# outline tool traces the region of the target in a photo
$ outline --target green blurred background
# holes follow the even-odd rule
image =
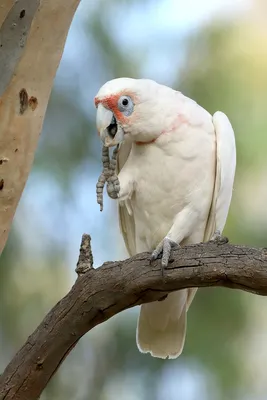
[[[95,184],[101,169],[99,140],[96,132],[93,99],[100,86],[110,79],[123,76],[151,78],[176,88],[195,100],[212,113],[219,109],[229,116],[236,134],[238,163],[232,204],[225,232],[232,242],[254,246],[266,246],[267,226],[267,187],[266,183],[267,161],[267,0],[210,0],[181,2],[173,0],[83,0],[73,21],[62,60],[58,71],[34,165],[17,211],[11,234],[0,261],[0,333],[1,347],[0,370],[4,367],[51,307],[69,290],[75,279],[75,269],[82,232],[91,233],[96,266],[107,260],[126,257],[123,243],[119,233],[115,203],[105,197],[105,211],[100,214],[95,195]],[[83,338],[65,362],[42,395],[41,400],[164,400],[267,400],[266,366],[267,354],[267,302],[264,298],[236,291],[216,288],[199,290],[188,315],[188,331],[184,353],[176,360],[162,361],[139,353],[134,342],[138,308],[128,310],[99,326]]]

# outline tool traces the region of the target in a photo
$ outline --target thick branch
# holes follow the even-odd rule
[[[62,55],[67,34],[74,14],[80,0],[0,0],[0,130],[0,255],[4,247],[15,211],[31,167],[42,126],[55,74]]]
[[[160,262],[156,261],[150,264],[148,253],[143,253],[123,261],[104,263],[102,267],[96,269],[92,269],[92,258],[89,256],[89,264],[87,269],[84,254],[91,254],[86,248],[90,243],[88,236],[84,235],[84,243],[81,247],[83,254],[83,266],[85,273],[79,276],[71,290],[49,313],[7,367],[0,379],[0,399],[36,400],[64,358],[82,336],[94,327],[125,309],[144,303],[158,300],[168,293],[177,290],[190,287],[197,287],[220,286],[239,289],[262,295],[267,295],[267,250],[214,243],[194,245],[174,250],[171,262],[163,278],[161,274]]]

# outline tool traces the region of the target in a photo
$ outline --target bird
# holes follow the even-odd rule
[[[119,146],[117,165],[119,188],[115,196],[111,181],[107,191],[112,198],[117,198],[119,222],[126,248],[130,256],[143,252],[150,252],[152,261],[160,257],[163,270],[167,268],[173,247],[210,241],[221,236],[227,218],[232,197],[236,165],[236,147],[234,131],[228,118],[222,111],[216,111],[213,116],[195,101],[176,90],[150,79],[116,78],[105,83],[99,90],[94,99],[96,110],[96,125],[98,133],[105,147]],[[172,292],[163,300],[141,305],[136,332],[137,347],[141,353],[148,353],[154,357],[165,359],[175,359],[182,353],[185,341],[188,310],[198,288],[190,288]]]

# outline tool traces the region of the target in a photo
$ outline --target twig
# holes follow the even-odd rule
[[[78,260],[77,265],[75,270],[78,275],[81,275],[85,273],[90,269],[93,268],[93,256],[91,248],[91,236],[87,234],[83,234],[80,249],[79,259]]]

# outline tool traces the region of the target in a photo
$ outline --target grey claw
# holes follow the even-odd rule
[[[155,260],[162,254],[161,262],[162,270],[162,276],[164,272],[164,267],[165,269],[168,265],[171,253],[172,246],[173,247],[179,246],[177,243],[168,238],[164,238],[162,242],[159,243],[159,244],[153,252],[152,251],[151,257],[151,261],[154,260]]]
[[[216,230],[210,240],[211,241],[216,241],[221,235],[221,234],[220,230]]]
[[[160,242],[160,243],[152,253],[151,256],[151,260],[156,260],[161,253],[162,253],[163,249],[163,242]]]
[[[171,242],[168,240],[164,239],[163,244],[162,259],[161,263],[163,268],[167,267],[170,258],[171,252]]]
[[[218,230],[217,229],[210,240],[211,241],[212,241],[218,244],[223,244],[228,243],[228,238],[225,237],[220,234],[222,233]]]

